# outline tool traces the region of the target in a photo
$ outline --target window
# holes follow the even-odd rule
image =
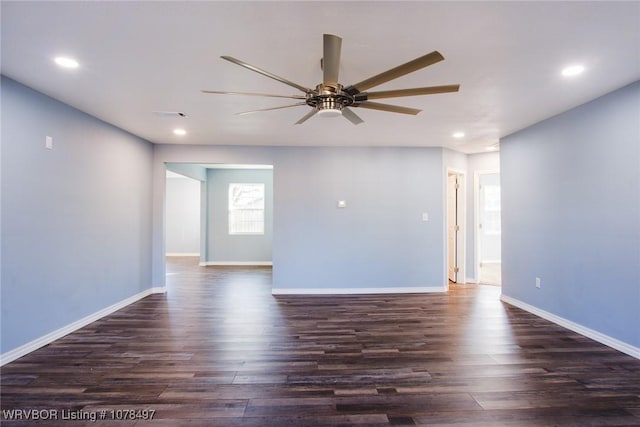
[[[229,234],[264,234],[264,201],[265,197],[264,184],[250,183],[231,183],[229,186]]]
[[[497,235],[501,234],[501,209],[500,186],[494,185],[486,185],[484,188],[484,201],[485,217],[484,221],[485,225],[485,233],[489,235]]]

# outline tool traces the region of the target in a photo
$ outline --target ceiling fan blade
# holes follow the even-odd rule
[[[315,108],[312,108],[310,111],[295,123],[297,126],[297,124],[301,124],[303,123],[317,113],[319,111]]]
[[[306,99],[306,97],[301,95],[294,95],[290,96],[286,95],[268,94],[261,93],[245,92],[218,91],[208,90],[201,90],[201,92],[211,94],[220,94],[243,95],[255,96],[268,97],[286,98],[291,99]]]
[[[253,71],[293,87],[303,92],[307,93],[312,92],[312,90],[271,73],[249,64],[229,56],[221,56],[221,58],[236,64]]]
[[[305,102],[296,103],[296,104],[281,106],[268,108],[255,110],[248,111],[236,113],[236,115],[243,115],[248,114],[265,111],[275,110],[293,107],[307,105]]]
[[[392,105],[365,101],[353,104],[354,107],[358,107],[377,110],[391,112],[406,114],[416,115],[423,110],[406,107]]]
[[[342,116],[349,120],[349,121],[355,125],[357,125],[364,122],[357,114],[350,109],[348,108],[343,108],[342,111]]]
[[[323,34],[323,83],[326,86],[337,87],[338,81],[341,50],[342,39],[337,36],[329,34]]]
[[[427,95],[445,93],[455,92],[459,91],[460,85],[456,84],[457,85],[448,85],[417,88],[384,91],[361,93],[355,96],[356,101],[363,101],[371,99],[379,99],[410,96],[423,95]]]
[[[443,60],[445,59],[439,52],[435,51],[401,65],[360,82],[350,86],[344,90],[352,95],[365,91],[368,89],[405,75],[423,68]]]

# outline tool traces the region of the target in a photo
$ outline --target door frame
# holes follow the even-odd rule
[[[458,179],[457,204],[457,208],[456,217],[459,228],[456,237],[456,249],[457,266],[456,283],[461,284],[466,284],[466,211],[466,171],[447,167],[445,177],[445,188],[444,209],[445,213],[444,230],[444,247],[445,251],[444,262],[444,278],[445,288],[448,289],[449,282],[448,271],[449,262],[448,227],[448,212],[447,201],[449,193],[448,178],[451,175],[456,175]]]
[[[474,230],[473,234],[474,244],[474,283],[480,283],[480,243],[479,245],[480,238],[479,234],[480,220],[480,176],[490,174],[500,174],[500,169],[489,169],[487,170],[479,170],[474,173],[474,217]]]

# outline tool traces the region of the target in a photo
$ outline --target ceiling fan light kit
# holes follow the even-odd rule
[[[355,84],[345,87],[338,83],[342,40],[339,36],[324,33],[323,40],[323,56],[321,63],[323,74],[323,82],[311,89],[229,56],[222,56],[221,58],[295,88],[304,93],[304,96],[300,95],[287,96],[281,95],[245,92],[235,92],[204,90],[202,92],[212,94],[229,94],[285,98],[301,100],[295,104],[250,111],[238,114],[244,114],[306,105],[312,108],[308,113],[294,124],[301,124],[316,114],[323,117],[336,117],[340,115],[356,125],[364,122],[350,107],[414,115],[418,114],[422,110],[387,104],[370,102],[369,99],[379,99],[455,92],[459,90],[459,84],[372,92],[364,92],[369,89],[441,61],[445,59],[437,50]]]

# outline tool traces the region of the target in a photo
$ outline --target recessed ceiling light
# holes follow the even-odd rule
[[[580,65],[573,65],[567,67],[562,70],[562,75],[568,77],[575,76],[581,74],[584,70],[584,66]]]
[[[494,151],[498,150],[498,146],[499,145],[495,144],[487,147],[485,147],[485,150],[490,151]]]
[[[79,64],[75,59],[67,57],[57,57],[53,60],[60,66],[66,68],[76,68],[80,65]]]
[[[181,136],[186,135],[186,130],[178,128],[176,129],[174,129],[173,132],[176,135]]]
[[[463,138],[465,135],[465,133],[463,132],[456,132],[451,135],[455,138]]]

